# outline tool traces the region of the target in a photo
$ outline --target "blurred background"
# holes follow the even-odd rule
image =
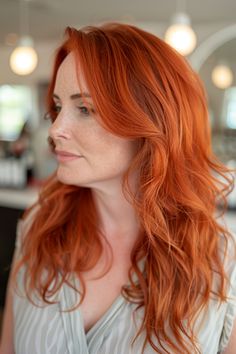
[[[236,168],[236,0],[118,0],[85,0],[0,0],[0,220],[1,224],[0,245],[0,309],[4,306],[5,292],[14,246],[17,220],[25,209],[37,199],[38,191],[44,179],[55,170],[56,164],[48,148],[47,141],[48,122],[43,119],[45,111],[45,97],[50,76],[55,48],[62,41],[65,26],[79,27],[90,24],[99,24],[105,21],[117,21],[136,25],[155,34],[172,45],[184,55],[203,80],[207,92],[212,134],[213,149],[221,161],[231,167]],[[236,189],[228,196],[228,209],[225,220],[228,226],[236,232]]]

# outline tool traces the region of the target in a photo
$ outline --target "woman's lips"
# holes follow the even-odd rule
[[[56,157],[59,162],[63,162],[70,161],[81,158],[83,157],[81,155],[77,155],[64,151],[55,150]]]

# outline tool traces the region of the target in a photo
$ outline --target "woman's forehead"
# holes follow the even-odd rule
[[[57,72],[55,85],[54,90],[54,94],[60,94],[56,91],[63,89],[64,90],[70,89],[73,91],[78,92],[76,91],[88,92],[88,90],[84,76],[83,71],[80,64],[75,58],[73,53],[69,53],[63,61],[59,67]]]

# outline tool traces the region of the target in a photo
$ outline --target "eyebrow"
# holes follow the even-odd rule
[[[91,98],[91,95],[87,92],[80,92],[82,93],[77,93],[70,96],[70,100],[71,98],[72,100],[84,97]],[[56,94],[54,92],[53,97],[59,99],[61,98]]]

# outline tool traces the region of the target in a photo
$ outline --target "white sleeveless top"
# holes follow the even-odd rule
[[[141,323],[143,309],[139,310],[135,317],[132,316],[136,305],[129,302],[120,295],[106,312],[92,328],[86,334],[84,328],[82,314],[79,308],[71,312],[61,312],[75,305],[78,300],[74,291],[68,285],[64,284],[54,298],[58,300],[58,304],[48,305],[43,303],[41,308],[35,306],[24,296],[20,296],[13,292],[14,334],[14,342],[15,354],[130,354],[141,354],[142,347],[145,336],[140,335],[131,348],[131,343]],[[219,306],[219,302],[211,299],[205,313],[200,313],[195,324],[195,329],[197,336],[199,349],[202,354],[217,354],[224,350],[228,343],[236,314],[236,266],[235,259],[229,255],[225,264],[225,268],[231,282],[228,292],[232,299]],[[18,224],[15,255],[13,256],[17,258],[21,242],[23,221]],[[18,286],[23,292],[23,278],[24,268],[22,268],[18,276]],[[156,353],[148,343],[143,353],[148,354]],[[71,276],[74,283],[78,288],[78,278]]]

